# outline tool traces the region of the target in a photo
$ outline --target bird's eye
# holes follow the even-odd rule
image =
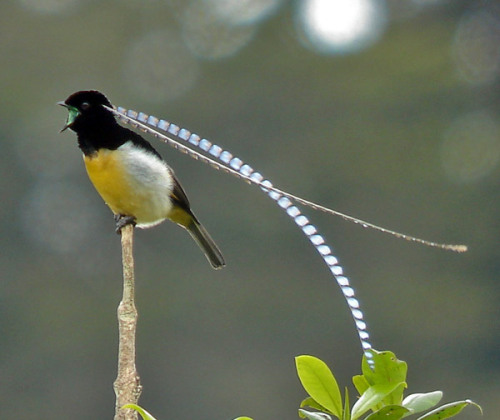
[[[81,105],[81,109],[84,110],[88,109],[90,106],[91,105],[87,102],[83,102]]]

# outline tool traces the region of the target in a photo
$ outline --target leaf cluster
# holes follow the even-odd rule
[[[373,362],[368,363],[364,355],[362,363],[362,374],[353,377],[353,383],[360,396],[351,408],[349,404],[349,395],[346,387],[344,403],[337,382],[332,372],[323,361],[313,356],[305,355],[296,357],[296,366],[299,379],[309,396],[300,403],[299,416],[311,420],[330,420],[334,417],[340,420],[356,420],[365,415],[364,420],[398,420],[408,416],[417,415],[416,420],[439,420],[453,417],[462,411],[467,405],[474,405],[480,410],[480,406],[469,400],[457,401],[434,408],[442,398],[443,393],[439,391],[411,394],[405,397],[403,393],[406,388],[407,363],[397,359],[393,352],[386,351],[380,352],[371,349]]]
[[[296,367],[299,378],[309,396],[300,403],[299,416],[311,420],[332,420],[336,418],[340,420],[356,420],[365,416],[362,420],[399,420],[406,417],[416,415],[415,420],[441,420],[453,417],[461,412],[466,406],[471,405],[477,407],[482,414],[481,406],[470,400],[465,400],[453,402],[436,407],[444,394],[440,391],[410,394],[404,398],[403,392],[407,387],[406,379],[407,371],[407,363],[397,359],[393,352],[387,351],[379,352],[371,349],[372,358],[369,364],[363,355],[362,366],[362,374],[353,377],[353,383],[360,396],[351,408],[348,391],[346,387],[343,402],[339,387],[333,373],[323,361],[313,356],[305,355],[296,357]],[[156,420],[152,415],[137,405],[128,404],[123,407],[136,410],[144,420]],[[233,420],[253,420],[248,417],[239,417]]]

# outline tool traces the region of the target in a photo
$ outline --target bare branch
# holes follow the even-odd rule
[[[119,330],[118,374],[114,384],[114,389],[116,396],[115,415],[114,420],[137,420],[137,412],[130,409],[120,409],[127,403],[137,404],[142,390],[142,386],[135,365],[135,342],[137,321],[138,315],[134,301],[135,280],[134,275],[133,242],[133,233],[134,227],[131,223],[121,229],[122,258],[123,270],[123,296],[117,310]]]

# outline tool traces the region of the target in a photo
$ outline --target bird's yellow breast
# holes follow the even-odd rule
[[[142,153],[127,144],[115,150],[101,149],[89,156],[84,156],[85,165],[89,178],[100,195],[115,214],[131,216],[136,218],[138,225],[153,225],[160,222],[167,217],[172,207],[170,197],[170,193],[172,189],[172,179],[168,167],[153,155]]]
[[[134,195],[130,188],[127,172],[123,166],[123,162],[119,158],[119,152],[101,149],[93,155],[84,157],[85,164],[88,175],[92,183],[101,196],[114,213],[132,215],[135,213],[134,208],[138,204],[134,203]]]

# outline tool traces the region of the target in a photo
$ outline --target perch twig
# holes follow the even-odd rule
[[[134,275],[133,242],[133,235],[134,227],[131,223],[121,229],[122,258],[123,270],[123,296],[117,310],[119,330],[118,372],[117,377],[114,383],[114,389],[116,396],[115,415],[114,420],[137,420],[137,412],[130,409],[122,409],[123,405],[130,403],[137,404],[142,390],[140,382],[140,378],[137,372],[135,362],[135,344],[136,330],[138,314],[135,306],[134,299],[135,280]]]

